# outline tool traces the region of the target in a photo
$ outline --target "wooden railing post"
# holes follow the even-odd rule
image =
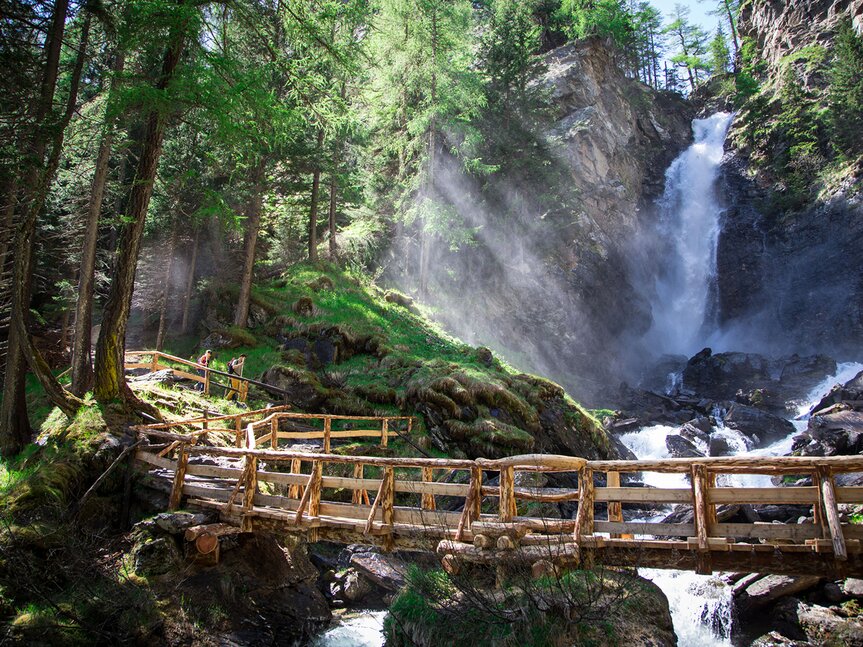
[[[594,535],[594,491],[593,470],[589,467],[585,466],[579,470],[579,503],[575,522],[574,537],[577,544],[584,536]]]
[[[324,427],[323,450],[324,453],[330,453],[330,445],[331,437],[330,439],[332,418],[329,416],[324,417]]]
[[[169,500],[169,510],[177,510],[181,504],[184,480],[189,458],[188,445],[184,443],[179,446],[177,462],[172,488]]]
[[[507,466],[500,471],[499,478],[499,519],[503,522],[511,522],[516,514],[517,508],[514,489],[515,485],[514,470],[514,466]]]
[[[204,385],[203,392],[205,395],[209,395],[210,389],[210,371],[208,367],[205,367],[204,372],[205,372],[204,379]]]
[[[299,499],[302,495],[300,484],[293,484],[289,486],[288,495],[289,498]],[[301,474],[301,467],[302,461],[299,459],[292,459],[291,464],[291,473],[297,475]]]
[[[607,519],[611,522],[619,522],[623,521],[622,510],[622,504],[618,501],[609,501],[607,504]],[[620,488],[620,472],[608,472],[606,482],[607,488]],[[610,538],[620,538],[623,536],[619,533],[611,533]]]
[[[241,448],[243,444],[243,438],[242,425],[243,419],[242,415],[238,415],[235,419],[235,428],[236,434],[235,445],[237,448]]]
[[[697,544],[698,560],[696,572],[700,574],[711,574],[709,536],[711,532],[708,509],[708,492],[709,488],[706,465],[696,464],[691,466],[692,496]]]
[[[471,522],[479,518],[481,514],[482,496],[482,469],[479,467],[475,467],[471,469],[471,481],[474,487],[474,496],[472,501],[471,510],[469,521]]]
[[[386,551],[391,551],[394,547],[393,527],[394,523],[394,498],[395,494],[394,481],[394,470],[393,466],[385,466],[384,479],[386,484],[385,491],[385,496],[382,505],[382,524],[387,530],[382,547]]]
[[[388,426],[389,420],[386,418],[384,418],[382,424],[381,440],[380,447],[387,447],[388,443]]]
[[[158,369],[158,353],[154,351],[152,354],[151,358],[151,362],[150,371],[155,373]]]
[[[203,416],[202,425],[202,429],[206,430],[207,428],[208,430],[208,419],[209,413],[206,408],[202,412],[202,418]]]
[[[824,511],[832,541],[835,558],[842,561],[847,560],[847,549],[839,516],[835,491],[834,479],[831,471],[825,467],[819,467],[819,474],[820,486]]]
[[[436,510],[436,504],[434,494],[430,493],[423,493],[421,497],[421,509],[426,510]],[[431,467],[422,467],[422,483],[434,483],[434,469]]]
[[[271,438],[271,449],[277,449],[278,443],[279,420],[277,414],[273,414],[270,426]]]

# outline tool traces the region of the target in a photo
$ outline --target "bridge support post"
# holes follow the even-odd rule
[[[330,453],[331,438],[331,434],[332,418],[328,416],[324,418],[324,427],[323,450],[324,453]]]
[[[387,447],[388,443],[388,427],[389,419],[384,418],[382,422],[381,440],[380,447]]]
[[[593,535],[594,529],[594,487],[593,470],[589,467],[584,466],[579,471],[579,503],[575,521],[574,538],[577,544],[584,537],[588,535]]]
[[[180,506],[181,501],[185,475],[187,467],[189,455],[188,450],[188,445],[184,443],[179,446],[177,464],[169,500],[169,510],[177,510]]]
[[[243,420],[242,415],[238,415],[235,419],[235,430],[236,434],[235,445],[237,448],[241,448],[243,444],[243,439],[242,424]]]
[[[254,504],[254,498],[257,488],[257,457],[246,455],[247,467],[247,476],[245,484],[244,496],[243,513],[241,528],[243,531],[248,532],[252,530],[251,518],[251,514]]]
[[[711,531],[708,509],[708,494],[709,486],[706,466],[702,464],[694,464],[691,469],[692,491],[695,527],[697,539],[697,551],[698,555],[696,572],[700,574],[712,574],[710,551],[709,538]]]
[[[271,449],[277,449],[278,443],[278,436],[279,424],[277,414],[273,414],[274,416],[271,421],[270,427],[271,437]]]
[[[423,493],[421,497],[421,509],[426,510],[436,510],[436,504],[434,494],[428,493]],[[425,483],[434,483],[434,469],[430,467],[422,467],[422,481]]]
[[[607,505],[607,519],[611,522],[619,522],[623,521],[622,510],[622,504],[618,501],[609,501]],[[606,482],[607,488],[620,488],[620,472],[608,472]],[[622,538],[623,535],[616,533],[611,533],[610,538]],[[631,539],[633,535],[626,535],[626,538]]]
[[[822,467],[818,469],[824,510],[832,541],[835,558],[844,562],[848,557],[844,534],[842,530],[838,510],[833,475],[828,468]]]
[[[516,515],[517,508],[514,490],[514,466],[507,466],[500,471],[499,480],[499,519],[503,522],[511,522]]]

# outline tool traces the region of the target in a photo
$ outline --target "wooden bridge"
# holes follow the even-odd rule
[[[833,577],[863,576],[861,549],[863,526],[841,521],[838,504],[863,504],[863,487],[836,487],[835,475],[863,472],[863,457],[730,457],[654,460],[586,460],[578,457],[534,454],[498,459],[469,460],[346,455],[331,453],[331,439],[377,438],[382,446],[399,427],[409,430],[411,418],[314,415],[272,409],[184,422],[187,432],[178,434],[177,424],[139,426],[138,464],[170,493],[168,506],[217,509],[223,524],[247,531],[262,529],[348,543],[375,543],[387,548],[437,550],[449,571],[474,563],[574,568],[595,562],[607,565],[683,569],[706,573],[718,570],[789,574],[816,574]],[[722,504],[789,504],[810,506],[814,520],[806,523],[720,523],[715,510]],[[727,475],[758,474],[809,479],[810,485],[742,487],[727,486]],[[688,475],[689,487],[639,487],[621,482],[621,476],[648,472]],[[675,523],[623,519],[623,510],[645,516],[672,503],[692,511],[691,521]],[[519,485],[532,474],[553,472],[577,475],[577,489]],[[577,502],[575,519],[548,517],[537,504]],[[285,441],[322,440],[322,454],[288,450]],[[224,446],[201,445],[201,439],[222,436]]]

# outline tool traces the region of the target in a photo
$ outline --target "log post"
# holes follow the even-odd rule
[[[320,514],[321,491],[323,463],[322,461],[315,461],[312,466],[312,473],[313,477],[310,488],[311,492],[309,499],[309,516],[316,519]],[[309,533],[309,541],[314,542],[318,540],[318,530],[313,528]]]
[[[695,527],[697,539],[698,562],[696,572],[700,574],[712,574],[712,569],[710,563],[710,548],[708,539],[711,533],[708,510],[708,487],[707,467],[702,464],[696,464],[691,466],[692,491]]]
[[[611,522],[619,522],[623,521],[622,510],[622,504],[618,501],[609,501],[607,505],[607,519]],[[620,488],[620,472],[608,472],[607,477],[606,484],[608,488]],[[620,538],[623,536],[618,533],[611,533],[610,538]],[[631,538],[630,534],[627,538]]]
[[[813,506],[813,518],[814,524],[820,528],[821,534],[821,538],[826,539],[830,539],[830,532],[824,516],[824,505],[821,474],[817,469],[812,474],[812,478],[813,484],[816,488],[817,496],[817,501]]]
[[[297,484],[293,484],[289,486],[288,497],[291,498],[297,499],[301,497],[301,493],[300,490],[301,486]],[[292,459],[291,464],[291,473],[297,475],[301,474],[301,459]]]
[[[208,412],[205,408],[202,412],[202,429],[207,431],[208,427]]]
[[[835,486],[832,472],[827,468],[823,467],[819,469],[820,482],[825,515],[831,536],[835,558],[842,561],[848,560],[847,549],[839,516],[835,491]]]
[[[471,480],[474,490],[474,495],[472,502],[468,526],[469,528],[471,522],[479,518],[481,514],[482,496],[482,469],[479,467],[473,467],[471,470]]]
[[[579,471],[579,503],[575,523],[574,538],[577,543],[585,535],[592,535],[594,531],[594,492],[593,471],[590,467],[584,466]]]
[[[388,552],[392,550],[394,546],[393,528],[394,520],[394,498],[395,494],[394,483],[394,470],[393,466],[385,466],[384,479],[386,484],[385,491],[385,496],[382,505],[382,520],[383,526],[386,530],[386,534],[383,543],[382,548]]]
[[[380,447],[387,447],[388,443],[388,427],[389,419],[384,417],[382,424],[381,439]]]
[[[235,419],[235,428],[236,434],[235,445],[237,448],[241,448],[243,443],[243,439],[242,426],[243,420],[242,415],[238,415]]]
[[[204,380],[204,387],[203,392],[205,395],[209,395],[210,389],[210,371],[208,367],[204,369],[205,373]]]
[[[421,497],[421,508],[424,510],[436,510],[436,504],[434,494],[430,493],[423,493]],[[422,481],[425,483],[434,483],[434,469],[430,467],[422,467]]]
[[[364,490],[360,489],[354,489],[352,492],[352,504],[357,505],[363,505],[363,494]],[[363,477],[364,468],[363,464],[355,464],[353,468],[353,479],[362,479]]]
[[[331,432],[332,418],[328,416],[324,418],[324,427],[323,450],[324,453],[330,453]]]
[[[181,501],[185,475],[188,463],[189,454],[188,449],[188,445],[184,443],[180,445],[178,453],[177,464],[168,506],[169,510],[177,510],[180,506]]]
[[[150,371],[155,373],[158,369],[158,353],[154,351],[152,354],[151,359]]]
[[[279,423],[278,418],[274,413],[274,417],[272,418],[270,426],[271,430],[271,449],[277,449],[278,443],[278,437]]]
[[[500,471],[499,478],[499,519],[503,522],[511,522],[516,514],[517,508],[514,490],[515,484],[513,466],[506,466]]]

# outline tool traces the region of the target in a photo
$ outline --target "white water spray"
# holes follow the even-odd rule
[[[718,575],[706,576],[684,571],[649,569],[638,569],[641,575],[655,582],[668,597],[674,625],[680,647],[731,647],[732,612],[731,589]],[[776,456],[788,454],[791,450],[793,438],[806,428],[806,418],[813,407],[837,384],[843,384],[854,378],[863,368],[860,362],[839,363],[835,374],[826,378],[811,390],[797,410],[798,415],[793,433],[764,448],[749,450],[743,436],[734,430],[723,427],[714,427],[712,435],[720,435],[727,439],[735,455],[756,456]],[[676,433],[677,428],[664,425],[652,425],[620,436],[620,441],[641,459],[658,459],[671,457],[664,440],[667,435]],[[647,486],[670,488],[690,486],[681,474],[660,474],[644,472],[644,481]],[[732,475],[726,484],[742,487],[762,487],[771,485],[771,477],[763,475]],[[644,521],[659,521],[668,512],[663,512]]]
[[[666,172],[664,194],[660,202],[661,216],[658,234],[667,246],[664,256],[664,267],[656,281],[653,309],[653,325],[646,338],[650,347],[665,353],[676,353],[690,355],[699,350],[698,343],[704,337],[702,329],[707,314],[709,287],[715,276],[717,242],[719,237],[721,209],[714,187],[723,155],[725,137],[733,115],[721,111],[708,118],[693,120],[694,143],[673,162]]]

